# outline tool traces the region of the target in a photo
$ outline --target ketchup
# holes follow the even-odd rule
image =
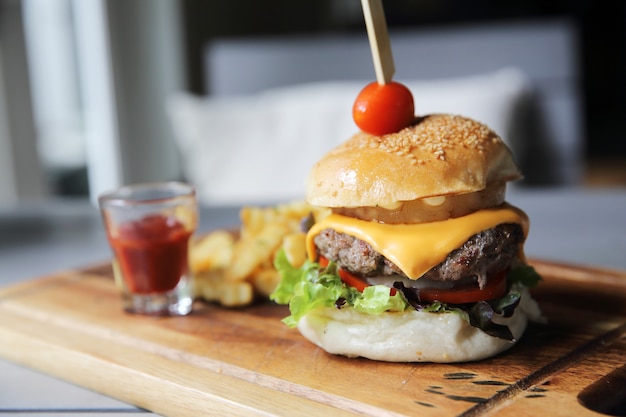
[[[188,242],[192,232],[185,229],[184,225],[174,217],[168,217],[161,215],[149,215],[139,220],[127,222],[120,225],[117,236],[109,236],[110,241],[126,283],[132,293],[139,294],[161,293],[174,289],[183,275],[187,272],[188,264]]]

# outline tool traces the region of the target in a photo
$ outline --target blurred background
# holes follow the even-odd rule
[[[284,177],[297,177],[317,155],[352,129],[350,109],[339,115],[329,101],[343,104],[356,97],[356,87],[375,78],[359,0],[233,0],[225,1],[153,0],[0,0],[0,208],[26,200],[52,198],[94,199],[98,193],[124,183],[176,179],[189,180],[205,190],[204,199],[207,203],[256,197],[261,185],[228,172],[268,171],[281,160],[284,168],[272,176],[256,175],[260,183],[275,187]],[[466,111],[497,128],[510,143],[526,172],[526,186],[626,186],[626,2],[602,1],[389,0],[384,3],[396,65],[396,80],[410,84],[423,111]],[[276,137],[298,137],[293,145]],[[307,154],[308,159],[289,158],[284,155]],[[247,180],[249,190],[234,188]],[[272,196],[276,198],[291,197],[289,193]]]

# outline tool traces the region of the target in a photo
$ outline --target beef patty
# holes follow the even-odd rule
[[[478,233],[472,236],[459,248],[451,252],[445,260],[428,271],[421,278],[443,281],[452,281],[470,277],[476,277],[480,286],[484,285],[487,275],[505,269],[519,253],[519,249],[524,240],[523,230],[519,224],[507,223]],[[356,274],[367,277],[384,275],[389,276],[395,275],[406,277],[404,273],[394,264],[379,253],[368,243],[346,234],[338,232],[330,228],[324,230],[313,239],[320,255],[336,262],[339,266]]]

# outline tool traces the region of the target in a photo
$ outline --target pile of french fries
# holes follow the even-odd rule
[[[216,230],[197,239],[191,245],[189,259],[190,267],[194,280],[195,293],[197,297],[209,302],[216,302],[225,307],[242,307],[250,304],[259,297],[267,298],[279,282],[280,278],[273,265],[274,257],[280,249],[284,249],[290,263],[295,266],[301,265],[306,259],[305,238],[301,223],[311,216],[311,221],[316,221],[328,214],[327,210],[314,207],[302,201],[296,201],[268,207],[244,206],[240,212],[241,225],[239,231],[225,230]]]

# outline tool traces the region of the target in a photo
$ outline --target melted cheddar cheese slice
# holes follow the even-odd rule
[[[337,214],[332,214],[316,223],[309,231],[306,238],[307,250],[310,259],[314,261],[316,250],[312,239],[324,229],[330,228],[357,238],[368,243],[376,250],[400,268],[409,278],[416,279],[444,260],[449,253],[463,245],[472,235],[504,223],[516,223],[521,225],[525,236],[527,236],[529,225],[528,216],[521,210],[506,203],[495,208],[483,209],[461,217],[434,222],[415,224],[384,224],[352,218]]]

